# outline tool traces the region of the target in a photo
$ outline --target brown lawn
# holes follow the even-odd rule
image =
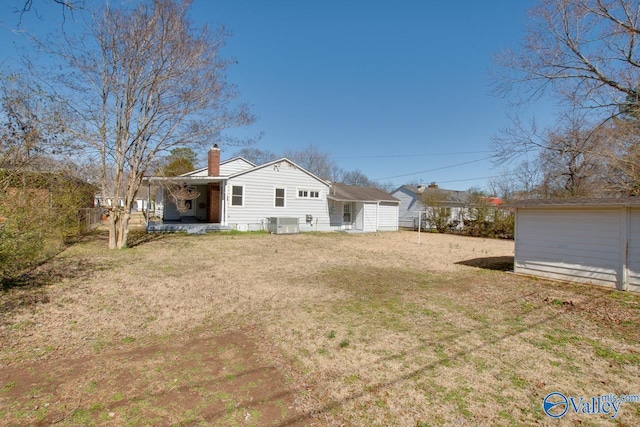
[[[512,262],[513,242],[423,233],[420,246],[415,232],[398,232],[363,235],[321,234],[278,236],[263,234],[135,235],[130,249],[110,253],[101,235],[79,243],[0,292],[0,418],[5,425],[280,425],[531,425],[640,425],[640,403],[624,403],[615,419],[604,415],[569,414],[555,421],[542,412],[542,399],[553,390],[583,398],[608,394],[640,394],[640,297],[601,288],[523,278],[504,272]]]

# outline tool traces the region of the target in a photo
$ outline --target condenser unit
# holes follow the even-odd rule
[[[268,227],[269,232],[273,234],[294,234],[299,233],[299,218],[277,217],[270,217]]]

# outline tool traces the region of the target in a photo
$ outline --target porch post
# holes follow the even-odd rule
[[[221,225],[225,226],[227,225],[226,202],[226,185],[227,185],[226,181],[222,181],[220,184],[220,217],[221,215],[220,221]]]

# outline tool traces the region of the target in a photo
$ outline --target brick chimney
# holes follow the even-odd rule
[[[208,176],[214,176],[216,177],[220,175],[220,150],[217,144],[214,144],[212,148],[208,151]]]

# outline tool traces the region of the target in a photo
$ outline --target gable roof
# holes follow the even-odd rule
[[[236,157],[231,158],[221,162],[221,166],[225,164],[239,160],[241,160],[245,162],[253,167],[257,166],[256,164],[240,156],[236,156]]]
[[[273,166],[280,166],[281,163],[285,162],[296,168],[325,185],[330,187],[330,183],[320,178],[298,165],[292,161],[286,158],[281,158],[264,164],[238,172],[229,176],[228,178],[234,178],[254,171]]]
[[[226,164],[239,160],[241,160],[245,162],[252,167],[252,168],[256,166],[256,164],[242,157],[238,156],[231,158],[224,161],[220,162],[220,166],[224,166]],[[204,167],[191,171],[178,176],[190,177],[188,176],[194,176],[198,174],[203,172],[208,171],[208,167]]]
[[[329,194],[327,198],[332,200],[339,201],[378,202],[387,202],[400,203],[399,199],[380,189],[375,187],[354,186],[338,183],[333,183]]]
[[[412,193],[414,196],[419,199],[425,194],[434,193],[445,194],[445,203],[450,204],[456,204],[463,205],[468,203],[472,197],[471,193],[464,191],[443,189],[441,188],[430,188],[423,185],[420,189],[418,186],[410,185],[404,185],[393,191],[395,192],[400,191]]]

